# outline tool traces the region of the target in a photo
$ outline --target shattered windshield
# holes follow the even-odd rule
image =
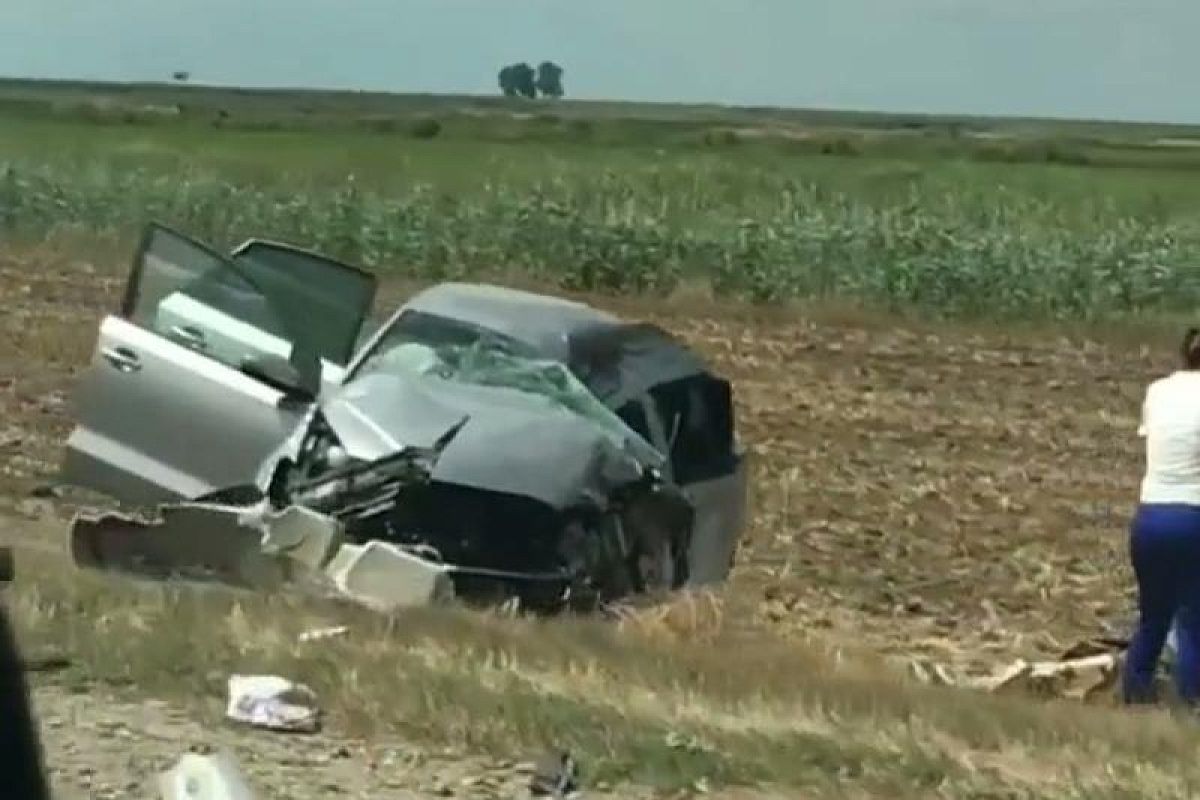
[[[542,397],[593,423],[617,442],[632,442],[635,446],[654,449],[641,435],[634,431],[612,410],[596,397],[568,367],[560,362],[537,357],[531,348],[509,337],[467,323],[410,310],[400,317],[376,344],[355,372],[355,378],[374,373],[416,375],[473,385],[512,389]]]

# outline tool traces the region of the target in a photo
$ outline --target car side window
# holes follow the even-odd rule
[[[225,257],[183,235],[161,226],[150,226],[140,247],[122,309],[123,316],[135,324],[239,370],[249,358],[272,354],[288,358],[292,349],[284,318],[254,282]]]
[[[295,345],[303,346],[330,363],[345,366],[354,355],[361,331],[374,300],[375,280],[369,274],[325,256],[288,245],[251,240],[231,254],[230,260],[236,264],[240,273],[250,280],[279,307],[286,309],[290,319],[303,320],[303,325],[286,337]]]
[[[670,458],[675,479],[686,484],[726,474],[732,467],[734,458],[732,393],[728,383],[708,376],[698,375],[655,386],[651,392],[657,415],[662,421],[670,447]]]

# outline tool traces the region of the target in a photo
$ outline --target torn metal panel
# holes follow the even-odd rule
[[[188,504],[161,507],[159,519],[149,520],[119,513],[78,514],[70,528],[70,551],[75,562],[81,567],[138,574],[161,578],[181,577],[199,580],[216,580],[236,585],[266,589],[279,587],[290,579],[292,572],[286,560],[266,555],[261,548],[262,530],[246,517],[246,508]]]
[[[365,520],[392,510],[405,490],[428,483],[430,470],[446,445],[458,435],[463,423],[448,430],[430,448],[401,448],[372,461],[362,461],[350,458],[322,414],[315,414],[303,438],[290,449],[273,457],[274,472],[262,475],[264,496],[275,506],[300,505],[343,519]]]
[[[344,529],[337,520],[306,508],[292,506],[278,511],[261,506],[247,507],[188,504],[161,508],[161,519],[147,520],[114,513],[78,516],[71,529],[71,549],[76,563],[82,567],[131,573],[152,577],[219,581],[233,585],[270,590],[311,578],[330,582],[343,596],[375,610],[388,611],[403,607],[446,602],[455,597],[450,568],[390,544],[374,541],[361,545],[343,544]]]
[[[193,503],[160,507],[157,520],[116,513],[77,514],[70,531],[70,548],[74,561],[81,567],[132,573],[161,578],[176,577],[200,580],[210,580],[259,589],[274,589],[322,568],[341,541],[343,532],[339,522],[305,508],[292,507],[276,511],[261,504],[248,507]]]

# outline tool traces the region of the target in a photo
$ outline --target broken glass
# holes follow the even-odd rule
[[[632,440],[639,446],[651,446],[600,400],[563,364],[552,360],[540,359],[518,354],[488,338],[480,338],[467,344],[429,345],[412,341],[398,343],[373,357],[372,370],[426,376],[472,385],[511,389],[540,396],[569,412],[592,423],[621,447]]]

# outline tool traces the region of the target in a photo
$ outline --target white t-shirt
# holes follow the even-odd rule
[[[1148,387],[1143,405],[1141,424],[1137,433],[1146,439],[1146,464],[1140,498],[1142,503],[1183,503],[1200,505],[1200,371],[1181,370],[1155,381]]]

